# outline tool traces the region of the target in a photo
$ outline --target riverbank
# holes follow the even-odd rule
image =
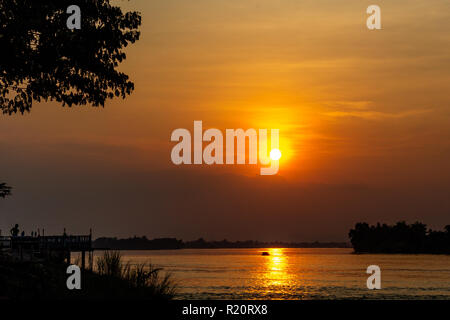
[[[81,279],[81,290],[68,290],[66,283],[68,277],[66,264],[49,261],[20,261],[7,254],[0,254],[0,298],[16,300],[29,299],[133,299],[168,300],[173,298],[175,291],[170,275],[162,276],[159,269],[144,268],[144,265],[133,267],[122,263],[120,254],[109,260],[101,256],[98,261],[103,265],[102,273],[99,273],[83,269]]]

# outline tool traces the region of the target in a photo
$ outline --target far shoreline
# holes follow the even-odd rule
[[[218,241],[207,241],[202,238],[194,241],[185,241],[174,238],[164,238],[148,239],[145,236],[122,239],[101,237],[93,241],[93,248],[96,250],[106,249],[111,250],[168,250],[191,249],[258,249],[281,248],[352,248],[351,244],[346,242],[284,242],[280,241],[266,242],[252,240],[240,241],[230,241],[226,240]]]

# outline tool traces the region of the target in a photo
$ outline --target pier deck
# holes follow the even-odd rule
[[[51,257],[59,257],[66,260],[70,265],[71,255],[72,252],[81,252],[82,263],[82,267],[85,268],[85,253],[88,252],[91,261],[93,252],[92,241],[92,234],[86,235],[64,235],[58,236],[40,236],[34,237],[28,236],[6,237],[0,237],[0,249],[11,251],[16,256],[23,260],[24,256],[28,256],[31,261],[35,257],[40,257],[48,260]]]

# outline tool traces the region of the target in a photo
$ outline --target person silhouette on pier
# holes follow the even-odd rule
[[[17,237],[19,234],[19,226],[20,225],[16,224],[15,225],[10,231],[12,237]]]

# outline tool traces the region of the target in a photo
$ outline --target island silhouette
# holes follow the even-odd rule
[[[427,228],[426,224],[419,222],[411,224],[402,221],[392,225],[382,224],[370,225],[367,223],[357,223],[354,228],[350,230],[349,237],[355,253],[383,253],[392,254],[396,253],[413,254],[427,253],[432,254],[450,254],[450,225],[445,226],[443,231],[437,231]]]

